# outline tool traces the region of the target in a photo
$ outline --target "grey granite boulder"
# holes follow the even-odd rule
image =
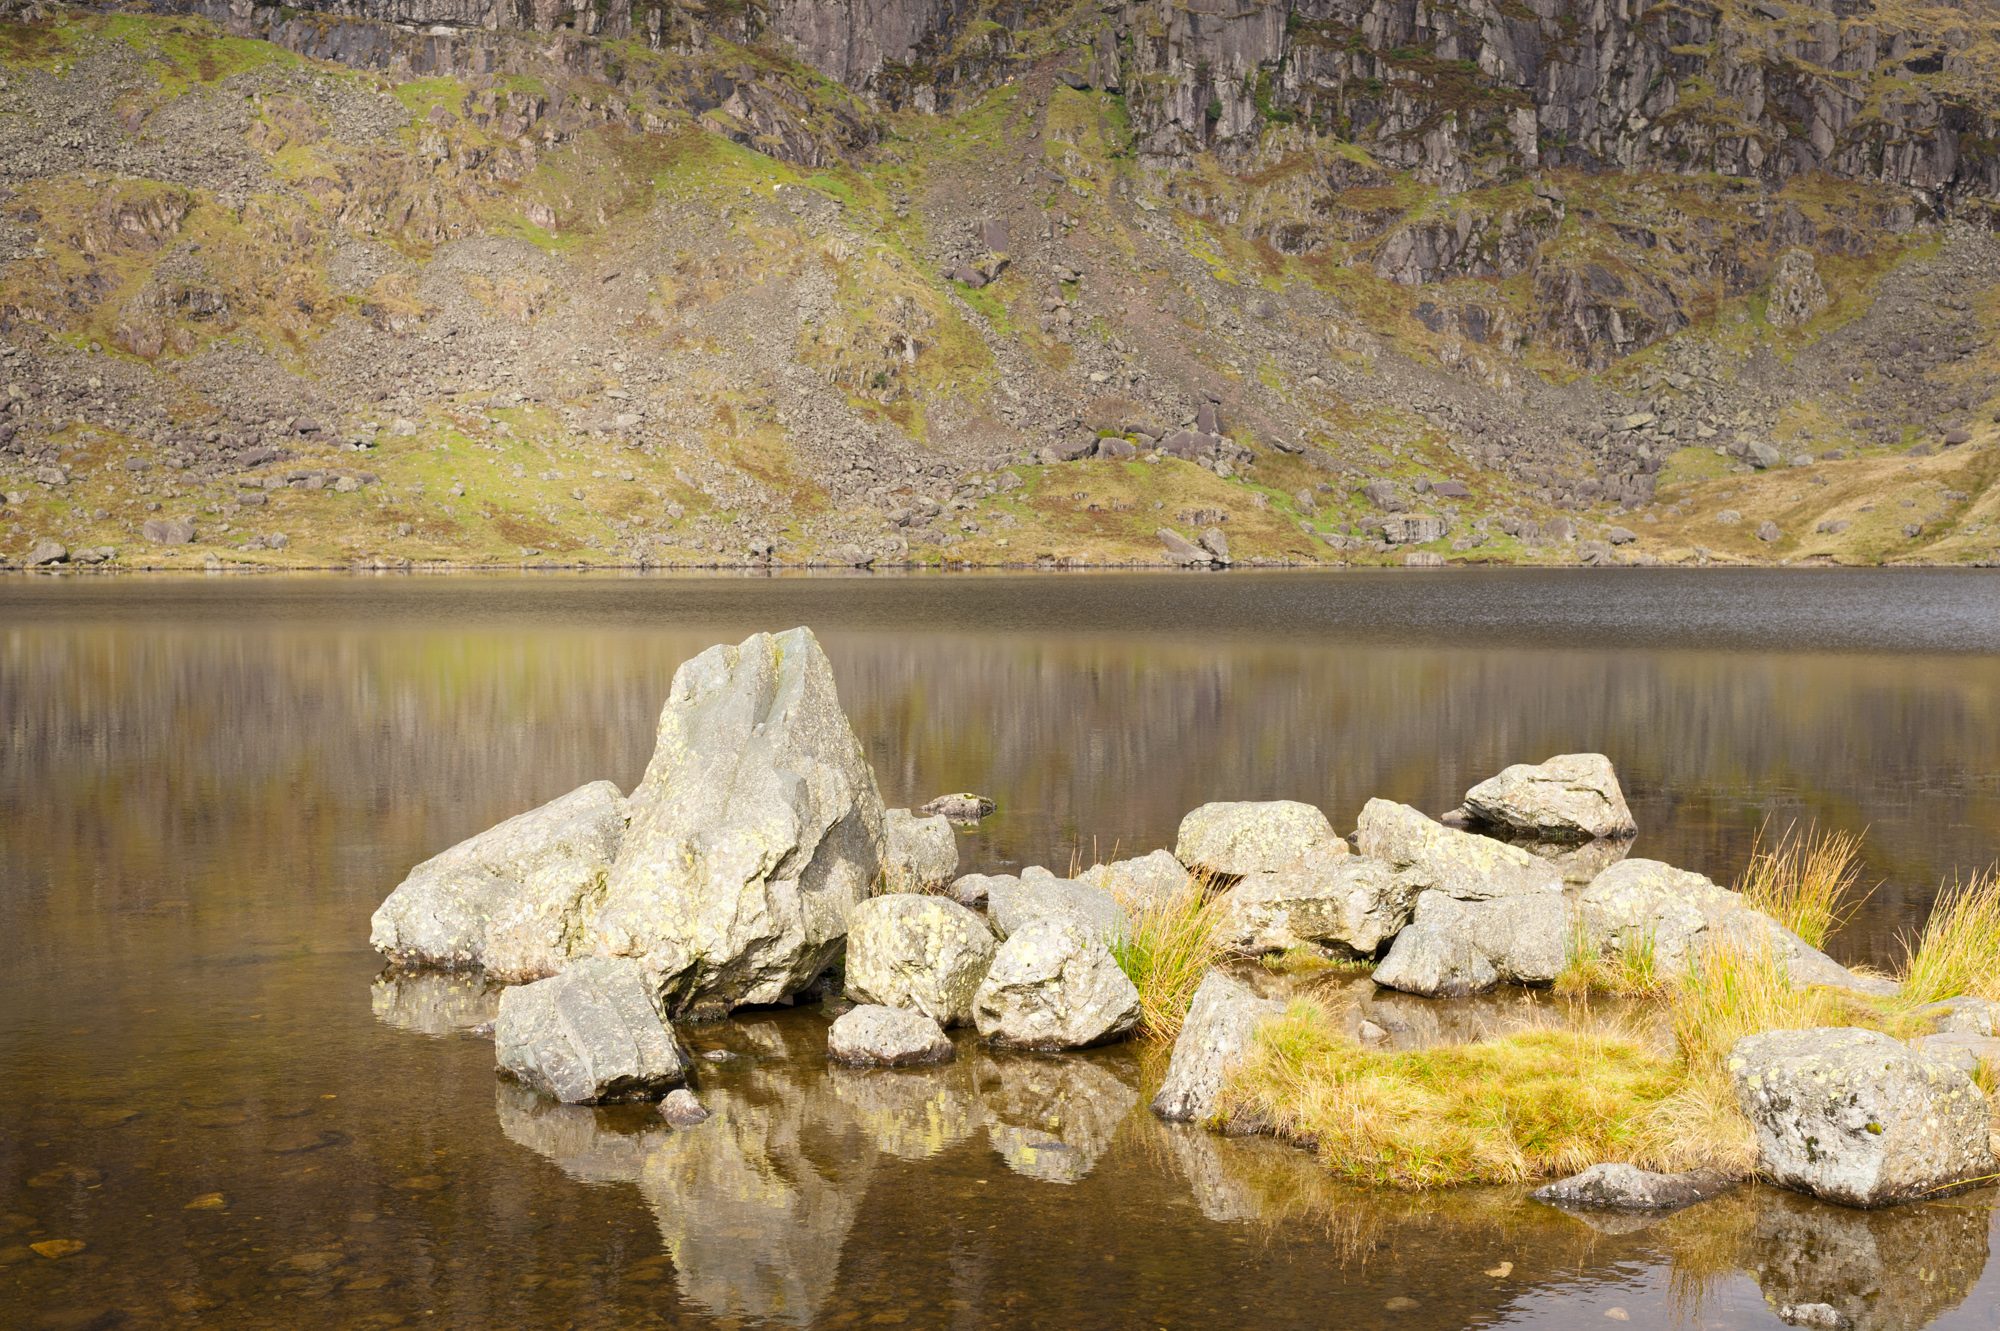
[[[859,904],[851,915],[845,966],[846,992],[858,1002],[916,1011],[943,1026],[970,1023],[973,996],[991,964],[997,944],[989,924],[972,910],[937,895],[901,893],[872,898]]]
[[[1046,870],[1029,869],[1019,880],[1005,881],[998,878],[990,880],[987,899],[988,917],[995,932],[1004,940],[1031,922],[1048,919],[1069,919],[1104,941],[1119,942],[1130,935],[1130,921],[1126,911],[1108,891],[1073,880],[1056,878]]]
[[[1655,1173],[1624,1163],[1606,1163],[1592,1166],[1577,1174],[1545,1185],[1531,1194],[1536,1200],[1570,1208],[1672,1212],[1711,1198],[1733,1186],[1723,1175],[1702,1171],[1672,1174]]]
[[[1035,920],[1014,931],[996,952],[991,968],[974,997],[974,1021],[981,1035],[997,1045],[1045,1051],[1087,1047],[1124,1037],[1140,1019],[1139,993],[1102,940],[1071,918],[1054,917]]]
[[[969,792],[958,792],[939,796],[921,806],[918,812],[925,816],[940,815],[955,823],[973,825],[996,810],[995,802],[990,798]]]
[[[828,1054],[835,1062],[855,1066],[909,1066],[949,1061],[954,1055],[953,1046],[939,1023],[921,1013],[871,1003],[853,1008],[834,1021],[828,1029]]]
[[[1759,1173],[1778,1185],[1853,1207],[1875,1207],[1917,1200],[1996,1173],[1989,1105],[1969,1076],[1945,1058],[1917,1051],[1883,1034],[1859,1028],[1818,1028],[1765,1032],[1738,1040],[1727,1060],[1740,1107],[1756,1129]]]
[[[1185,815],[1179,828],[1174,855],[1192,871],[1224,876],[1237,876],[1279,869],[1310,852],[1343,853],[1347,848],[1320,809],[1297,801],[1281,800],[1254,802],[1215,802],[1203,805]]]
[[[597,902],[626,828],[626,802],[612,782],[598,781],[510,819],[419,864],[376,910],[371,921],[371,946],[398,964],[451,967],[482,966],[498,979],[519,982],[554,974],[568,961],[573,940]]]
[[[1283,869],[1246,875],[1225,895],[1217,936],[1218,946],[1243,955],[1266,955],[1304,948],[1339,957],[1373,956],[1409,922],[1420,889],[1379,860],[1321,851],[1306,855]]]
[[[1465,795],[1463,810],[1475,825],[1490,828],[1510,837],[1560,843],[1633,837],[1637,829],[1610,760],[1599,753],[1562,754],[1539,764],[1517,764],[1474,786]]]
[[[1552,983],[1564,966],[1571,930],[1568,904],[1559,892],[1463,901],[1433,889],[1419,894],[1410,923],[1400,932],[1372,976],[1377,985],[1427,997],[1454,997],[1479,993],[1501,982],[1531,985]]]
[[[1161,849],[1144,856],[1092,866],[1078,875],[1075,881],[1106,892],[1130,910],[1140,910],[1169,903],[1195,885],[1187,870],[1171,852]]]
[[[1982,1036],[2000,1036],[2000,1004],[1984,999],[1966,996],[1946,1000],[1926,1007],[1919,1015],[1930,1017],[1934,1022],[1937,1033]]]
[[[1211,969],[1198,987],[1176,1040],[1164,1080],[1152,1103],[1153,1112],[1166,1120],[1208,1124],[1216,1118],[1227,1077],[1249,1052],[1257,1024],[1284,1012],[1282,1000],[1261,998],[1245,981],[1219,969]]]
[[[930,892],[943,888],[956,877],[958,865],[957,846],[950,822],[940,814],[918,818],[905,809],[886,809],[883,821],[884,847],[882,868],[884,889],[891,892]]]
[[[630,803],[631,821],[584,944],[598,954],[639,957],[658,981],[671,1010],[717,1013],[739,1005],[777,1002],[809,984],[840,953],[851,909],[871,893],[881,868],[883,810],[872,771],[839,703],[829,662],[810,630],[799,628],[705,651],[677,670],[662,714],[655,753]]]
[[[1682,974],[1705,948],[1720,943],[1754,954],[1766,952],[1784,961],[1793,984],[1839,987],[1874,993],[1894,990],[1894,983],[1854,974],[1774,920],[1748,906],[1740,894],[1721,887],[1705,877],[1653,860],[1627,859],[1605,870],[1576,897],[1581,932],[1601,955],[1614,956],[1633,948],[1650,948],[1656,972],[1666,978]]]
[[[975,909],[985,909],[988,905],[991,891],[995,884],[1018,885],[1021,879],[1014,875],[993,875],[976,873],[963,875],[953,880],[946,888],[945,895],[962,905]]]
[[[675,1127],[691,1127],[707,1121],[712,1116],[692,1090],[682,1087],[668,1092],[659,1103],[658,1112],[662,1120]]]
[[[1420,888],[1440,891],[1459,900],[1469,901],[1539,892],[1559,893],[1562,889],[1562,874],[1547,862],[1525,850],[1487,837],[1445,826],[1409,806],[1372,798],[1364,807],[1357,827],[1356,842],[1360,855],[1385,862]]]
[[[662,1013],[645,967],[631,958],[582,958],[556,976],[506,990],[501,997],[495,1024],[497,1066],[532,1088],[565,1103],[594,1103],[651,1098],[686,1081],[692,1061]]]
[[[1963,1032],[1933,1034],[1910,1041],[1913,1048],[1926,1054],[1941,1057],[1968,1074],[1976,1074],[1983,1063],[2000,1072],[2000,1038]]]

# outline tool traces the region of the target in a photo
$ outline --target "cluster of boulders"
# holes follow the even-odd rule
[[[961,875],[948,813],[976,820],[992,803],[970,794],[939,797],[934,815],[887,809],[835,694],[831,668],[810,630],[797,629],[703,652],[676,672],[647,772],[630,796],[596,781],[420,863],[374,914],[372,943],[399,966],[476,967],[509,984],[494,1022],[498,1066],[525,1084],[568,1103],[656,1097],[691,1082],[693,1066],[671,1023],[821,993],[840,1014],[828,1033],[828,1057],[844,1065],[906,1066],[952,1059],[951,1028],[971,1027],[993,1047],[1051,1053],[1123,1039],[1141,1023],[1141,995],[1116,954],[1134,934],[1134,913],[1203,893],[1218,898],[1222,950],[1243,960],[1291,952],[1368,964],[1381,987],[1434,999],[1555,981],[1580,937],[1602,957],[1643,946],[1663,969],[1682,967],[1718,941],[1774,951],[1797,982],[1875,991],[1887,983],[1853,973],[1711,880],[1653,861],[1623,858],[1637,829],[1609,760],[1583,753],[1510,768],[1474,786],[1442,821],[1384,799],[1369,800],[1350,840],[1313,805],[1287,800],[1203,804],[1182,819],[1175,847],[1061,876],[1045,868]],[[1733,1059],[1771,1178],[1835,1199],[1870,1205],[1992,1171],[1983,1097],[1960,1065],[1994,1035],[1994,1009],[1965,1000],[1946,1011],[1940,1039],[1968,1045],[1923,1049],[1844,1031],[1745,1041]],[[1221,966],[1200,984],[1154,1107],[1166,1118],[1215,1124],[1227,1075],[1279,1001]],[[1827,1145],[1836,1129],[1855,1139],[1847,1156]]]

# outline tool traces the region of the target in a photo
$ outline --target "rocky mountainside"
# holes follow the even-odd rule
[[[27,565],[560,564],[1646,561],[1988,562],[2000,557],[2000,13],[1974,0],[1640,4],[1554,0],[1046,3],[1033,0],[737,0],[716,4],[359,0],[281,8],[213,1],[77,10],[0,0],[0,558]]]

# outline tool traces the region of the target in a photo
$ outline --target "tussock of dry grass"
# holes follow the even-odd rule
[[[1597,995],[1640,998],[1660,995],[1666,988],[1669,980],[1658,971],[1654,942],[1650,935],[1630,943],[1609,958],[1603,955],[1580,918],[1574,922],[1567,946],[1564,967],[1555,980],[1556,993],[1570,997]]]
[[[1749,863],[1736,887],[1750,906],[1778,920],[1810,945],[1823,950],[1827,940],[1845,924],[1866,897],[1855,893],[1860,871],[1861,836],[1843,831],[1824,831],[1809,823],[1802,829],[1794,823],[1768,845],[1761,829]]]
[[[1226,1094],[1225,1113],[1247,1113],[1268,1119],[1279,1134],[1310,1147],[1331,1172],[1354,1181],[1417,1189],[1474,1182],[1511,1183],[1575,1171],[1599,1160],[1629,1158],[1641,1147],[1646,1111],[1674,1091],[1672,1064],[1636,1040],[1611,1033],[1549,1028],[1476,1043],[1400,1052],[1365,1050],[1339,1033],[1325,1010],[1309,1000],[1296,1000],[1283,1016],[1266,1023]]]
[[[1902,972],[1902,996],[1907,1005],[1918,1006],[1966,995],[2000,1002],[2000,877],[1990,872],[1967,882],[1956,883],[1942,891],[1921,933],[1905,941],[1906,959]]]
[[[1142,1037],[1169,1042],[1177,1036],[1197,988],[1218,957],[1217,933],[1226,899],[1209,895],[1201,881],[1191,879],[1189,887],[1167,898],[1140,904],[1127,903],[1132,925],[1129,938],[1113,946],[1114,956],[1140,993]]]

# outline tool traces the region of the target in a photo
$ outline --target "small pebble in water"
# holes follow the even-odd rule
[[[1395,1296],[1385,1301],[1384,1306],[1386,1310],[1398,1312],[1412,1310],[1418,1307],[1420,1302],[1415,1299],[1405,1296]]]
[[[1503,1261],[1498,1265],[1485,1271],[1486,1276],[1498,1279],[1503,1279],[1511,1275],[1513,1264],[1509,1261]]]
[[[1630,1315],[1624,1308],[1615,1306],[1605,1310],[1604,1316],[1609,1319],[1622,1322],[1630,1321]]]
[[[221,1192],[211,1192],[197,1196],[186,1204],[183,1209],[190,1210],[216,1209],[225,1206],[225,1198]]]
[[[29,1245],[32,1251],[41,1256],[53,1260],[73,1255],[84,1250],[86,1246],[83,1241],[71,1239],[60,1239],[37,1242]]]

